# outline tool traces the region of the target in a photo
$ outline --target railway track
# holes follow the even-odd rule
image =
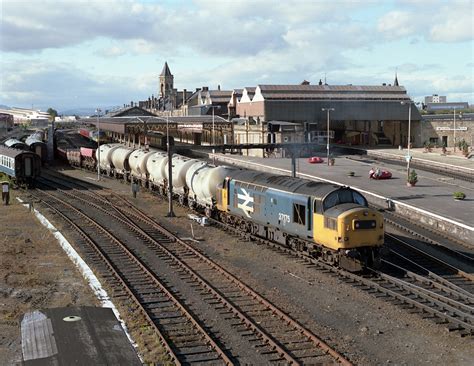
[[[191,363],[204,361],[212,363],[281,363],[292,364],[337,363],[349,365],[349,361],[314,334],[187,243],[181,240],[122,198],[113,194],[105,196],[69,187],[63,190],[58,188],[54,193],[41,192],[41,198],[51,206],[62,205],[66,221],[83,220],[96,231],[107,222],[118,231],[118,225],[129,231],[128,237],[139,239],[140,245],[132,243],[133,239],[113,238],[111,244],[104,244],[99,248],[110,261],[108,268],[127,264],[116,271],[122,275],[120,285],[137,282],[134,289],[125,290],[121,288],[118,293],[133,293],[142,307],[142,311],[155,326],[160,341],[164,346],[170,359],[177,362]],[[179,319],[178,325],[184,322],[184,318],[191,322],[185,329],[192,329],[192,334],[197,336],[191,342],[194,346],[182,345],[173,336],[175,330],[170,331],[160,323],[161,319],[157,312],[166,296],[166,307],[171,304],[176,307],[169,311]],[[90,209],[107,218],[99,220],[84,217]],[[161,290],[160,297],[155,299],[154,289],[157,285]],[[67,196],[69,203],[55,195]],[[141,284],[145,293],[139,293]],[[111,277],[106,272],[102,278]],[[94,220],[103,222],[93,224]],[[110,238],[112,235],[100,234]],[[43,180],[43,184],[52,184]],[[96,238],[100,243],[103,238]]]
[[[148,268],[116,237],[78,209],[52,194],[44,192],[32,194],[69,224],[83,238],[78,244],[82,253],[86,255],[89,263],[102,279],[106,279],[107,286],[111,288],[114,298],[120,298],[137,313],[145,319],[148,326],[153,328],[154,334],[158,337],[167,357],[165,361],[177,364],[188,363],[195,361],[220,361],[224,364],[233,364],[222,350],[200,325],[198,321],[185,308],[182,304]],[[195,356],[197,349],[200,350],[198,360]],[[89,230],[82,228],[86,226]]]
[[[429,244],[444,252],[448,255],[470,265],[474,262],[474,253],[472,253],[472,246],[451,236],[451,238],[444,233],[441,233],[416,222],[410,221],[404,217],[391,211],[384,210],[384,217],[385,223],[399,230],[407,233],[415,239]]]
[[[392,272],[386,273],[373,269],[369,275],[354,274],[335,267],[330,266],[286,247],[246,233],[217,221],[213,221],[214,224],[243,238],[253,240],[266,245],[280,252],[304,259],[313,264],[315,269],[321,270],[336,277],[353,286],[370,293],[378,297],[382,297],[414,313],[418,313],[424,318],[430,318],[438,324],[443,324],[448,331],[456,331],[462,336],[474,336],[474,295],[467,289],[472,289],[473,284],[471,275],[463,273],[452,267],[453,275],[443,277],[433,272],[434,268],[429,269],[423,268],[423,271],[427,272],[429,276],[425,277],[401,267],[396,275]],[[387,266],[393,264],[385,261]],[[463,281],[462,288],[458,282]]]

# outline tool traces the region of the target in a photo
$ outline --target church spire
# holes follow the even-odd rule
[[[158,92],[159,96],[163,98],[170,97],[173,92],[174,85],[173,84],[174,78],[169,69],[167,62],[165,62],[164,66],[160,75],[159,76],[159,83],[160,83]]]
[[[397,71],[396,69],[394,84],[392,85],[397,86],[399,86],[399,84],[397,76]]]
[[[172,76],[172,75],[168,66],[167,62],[165,62],[164,66],[160,75],[161,76]]]

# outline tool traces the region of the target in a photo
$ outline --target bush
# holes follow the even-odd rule
[[[415,170],[411,170],[408,176],[407,182],[411,184],[416,184],[418,180],[417,178],[417,174]]]
[[[459,192],[454,192],[453,194],[453,198],[461,200],[465,199],[466,196],[465,193],[458,191]]]

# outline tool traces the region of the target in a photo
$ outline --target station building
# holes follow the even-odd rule
[[[447,114],[430,114],[422,116],[422,138],[425,143],[430,143],[433,145],[444,146],[448,148],[454,147],[458,143],[463,140],[468,143],[472,150],[474,139],[474,113],[460,113],[453,110],[453,113]]]
[[[381,146],[406,146],[408,141],[408,131],[409,105],[411,101],[404,87],[398,85],[396,78],[394,85],[367,86],[347,85],[310,85],[306,82],[298,85],[264,85],[234,90],[229,103],[229,111],[235,111],[235,116],[249,121],[249,124],[265,125],[270,121],[283,121],[298,124],[304,133],[305,141],[314,141],[322,137],[326,140],[327,130],[327,109],[329,109],[330,129],[330,137],[336,142],[354,145]],[[421,145],[422,141],[420,124],[421,116],[417,108],[412,104],[411,111],[411,141],[413,146]]]

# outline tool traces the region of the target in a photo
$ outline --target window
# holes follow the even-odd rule
[[[294,203],[293,206],[293,222],[298,224],[301,225],[305,225],[306,223],[306,206]]]
[[[431,138],[430,137],[429,142],[433,144],[438,144],[438,137],[433,137],[435,138]]]
[[[324,210],[327,210],[337,205],[348,203],[353,203],[364,206],[368,206],[366,199],[359,193],[350,189],[341,189],[332,192],[324,199],[323,206]]]
[[[324,227],[331,230],[337,230],[337,221],[335,218],[325,217],[324,218]]]

